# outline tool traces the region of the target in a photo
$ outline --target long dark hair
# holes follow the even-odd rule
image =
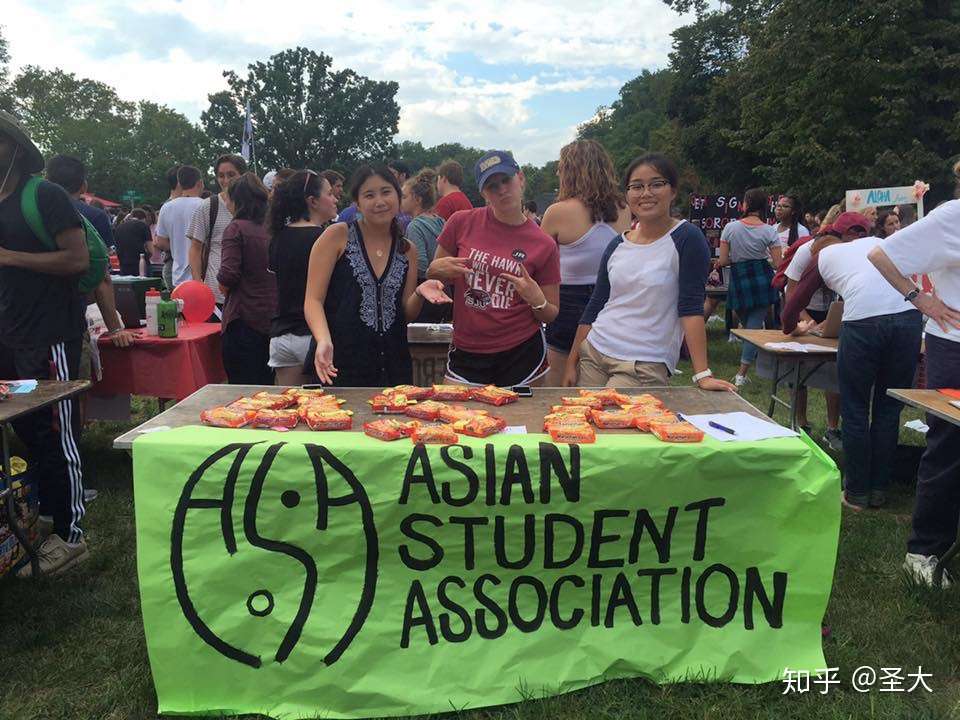
[[[767,221],[767,211],[769,204],[769,196],[766,192],[759,188],[751,188],[746,191],[743,196],[744,214],[754,213],[758,213],[761,220]]]
[[[802,204],[798,196],[791,193],[780,195],[781,199],[785,198],[789,200],[792,206],[790,218],[788,224],[790,229],[786,245],[791,246],[795,243],[799,236],[798,226],[803,215],[803,209]]]
[[[393,187],[397,196],[398,210],[402,193],[400,183],[388,166],[382,163],[360,165],[352,175],[350,181],[350,195],[353,201],[358,204],[360,189],[365,182],[372,177],[379,177]],[[399,252],[406,253],[410,245],[405,237],[396,217],[394,217],[390,226],[391,237]]]
[[[264,221],[269,201],[269,193],[257,175],[251,172],[246,172],[238,177],[233,179],[228,186],[227,193],[234,206],[233,216],[235,220],[248,220],[260,224]]]
[[[311,170],[299,170],[280,182],[274,184],[268,215],[268,225],[271,235],[276,235],[282,231],[287,224],[300,220],[308,220],[310,213],[306,198],[319,196],[323,189],[323,184],[328,182],[324,177]]]

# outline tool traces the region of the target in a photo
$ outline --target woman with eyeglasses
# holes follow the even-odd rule
[[[554,320],[558,311],[560,271],[557,243],[524,215],[523,196],[525,179],[517,162],[510,152],[494,150],[485,153],[474,167],[478,187],[486,203],[485,207],[456,212],[449,219],[439,237],[435,258],[427,270],[427,277],[453,284],[455,297],[453,306],[454,332],[446,370],[447,381],[467,385],[493,385],[504,387],[535,384],[547,373],[548,366],[543,324]]]
[[[593,140],[577,140],[563,147],[560,152],[557,170],[560,185],[557,200],[544,213],[541,228],[558,242],[561,273],[559,315],[546,329],[550,370],[545,383],[549,386],[560,386],[567,360],[580,319],[594,289],[601,257],[612,239],[630,227],[631,218],[610,157],[602,145]]]
[[[731,267],[728,287],[728,306],[737,313],[743,328],[761,329],[771,308],[778,300],[778,295],[772,284],[774,268],[780,265],[782,258],[782,251],[776,229],[766,223],[765,218],[769,197],[763,190],[756,188],[745,191],[743,202],[743,217],[729,223],[721,231],[719,265]],[[740,366],[733,382],[739,387],[748,382],[747,374],[759,352],[757,346],[744,342],[742,348]]]
[[[710,263],[710,250],[702,232],[689,222],[671,217],[671,208],[677,194],[678,172],[672,161],[657,153],[637,157],[628,167],[624,177],[627,204],[638,221],[636,227],[614,238],[603,252],[596,287],[582,316],[566,366],[563,385],[590,387],[665,386],[676,369],[681,347],[685,337],[693,367],[692,382],[703,390],[734,391],[732,384],[713,377],[708,365],[706,332],[703,314],[706,281]]]
[[[801,224],[800,220],[803,215],[803,209],[799,197],[793,194],[786,194],[780,196],[775,206],[775,217],[777,221],[777,232],[782,251],[796,243],[799,238],[811,235],[809,229]]]
[[[407,323],[417,317],[425,300],[432,303],[450,302],[438,280],[417,283],[417,249],[404,237],[397,218],[400,208],[401,186],[389,168],[380,164],[360,166],[351,177],[351,195],[360,212],[360,219],[350,223],[335,223],[325,230],[310,252],[303,312],[314,340],[313,368],[321,382],[342,387],[381,387],[412,383],[412,364],[407,342]]]
[[[337,213],[336,200],[328,180],[311,170],[300,170],[282,181],[275,181],[272,194],[268,223],[272,236],[269,252],[269,269],[275,274],[278,295],[277,310],[271,324],[269,365],[276,370],[276,385],[300,385],[312,381],[313,373],[304,374],[303,367],[308,358],[312,336],[304,314],[304,302],[307,284],[307,270],[311,251],[317,239]]]

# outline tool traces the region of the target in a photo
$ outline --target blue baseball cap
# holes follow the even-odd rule
[[[520,171],[520,167],[510,152],[502,150],[491,150],[484,154],[477,162],[474,169],[478,190],[482,191],[485,184],[490,177],[496,174],[505,174],[509,176],[515,175]]]

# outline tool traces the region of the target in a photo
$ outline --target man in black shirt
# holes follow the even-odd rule
[[[44,225],[57,246],[53,251],[31,232],[21,210],[23,189],[31,175],[44,169],[42,155],[13,117],[0,110],[0,377],[14,379],[50,379],[69,380],[77,378],[82,334],[84,328],[78,280],[88,267],[89,259],[81,220],[68,195],[60,187],[44,181],[39,187],[37,201]],[[41,573],[54,575],[85,559],[89,555],[79,524],[84,512],[82,467],[79,450],[80,419],[77,401],[68,399],[57,404],[57,422],[52,408],[41,409],[14,423],[15,431],[26,444],[40,479],[40,514],[53,516],[53,532],[39,548]],[[27,565],[20,574],[29,576],[31,569]]]

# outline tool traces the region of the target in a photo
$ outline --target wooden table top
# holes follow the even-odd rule
[[[60,381],[40,380],[36,390],[29,393],[19,394],[10,394],[6,400],[0,401],[0,423],[5,423],[44,407],[76,395],[88,389],[91,384],[88,380]]]
[[[175,428],[200,424],[200,411],[229,403],[242,396],[248,396],[263,390],[279,393],[285,388],[274,386],[208,385],[167,410],[115,439],[113,448],[123,450],[130,450],[135,439],[145,432],[158,427]],[[704,391],[694,387],[622,388],[624,394],[638,394],[647,392],[659,398],[670,410],[691,415],[743,411],[764,419],[770,419],[736,393]],[[465,403],[470,407],[482,408],[504,419],[510,427],[524,425],[530,433],[542,432],[543,418],[552,404],[559,404],[561,396],[577,395],[577,388],[534,388],[532,397],[500,407],[475,402]],[[367,402],[377,391],[373,388],[336,388],[329,391],[348,401],[342,406],[354,412],[353,432],[361,432],[363,423],[379,418],[396,416],[374,414]],[[635,431],[610,431],[605,432],[633,432]]]
[[[888,389],[887,394],[892,397],[912,406],[923,410],[951,423],[960,426],[960,410],[949,403],[950,398],[936,390],[906,389]]]
[[[761,351],[777,355],[802,357],[812,355],[816,356],[837,354],[838,338],[824,338],[808,334],[796,336],[785,335],[781,330],[773,329],[733,329],[732,333],[743,340],[759,347]],[[801,352],[789,350],[773,349],[764,346],[769,342],[779,343],[788,342],[795,342],[824,347],[822,352],[811,350],[807,352]]]

